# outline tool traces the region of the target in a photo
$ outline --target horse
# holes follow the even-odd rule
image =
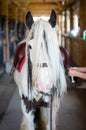
[[[57,125],[56,120],[57,113],[59,109],[60,103],[60,101],[67,90],[67,86],[66,81],[64,67],[62,58],[59,46],[58,41],[56,26],[56,18],[57,20],[56,14],[54,10],[52,10],[51,13],[50,17],[48,21],[45,21],[41,19],[34,22],[32,15],[30,11],[27,12],[25,19],[27,28],[26,32],[26,36],[24,40],[18,44],[14,55],[13,67],[13,71],[12,69],[14,79],[18,87],[19,92],[21,99],[21,106],[23,114],[22,122],[20,128],[20,130],[36,130],[40,129],[45,130],[56,130]],[[40,123],[38,123],[38,118],[40,119]]]

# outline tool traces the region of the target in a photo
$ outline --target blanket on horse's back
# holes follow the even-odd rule
[[[14,71],[13,67],[14,68],[15,68],[20,72],[22,68],[25,61],[25,51],[26,41],[23,42],[19,43],[21,44],[18,44],[15,50],[13,62],[13,66],[11,70],[11,75]],[[61,46],[59,47],[61,52],[63,63],[66,70],[69,64],[69,58],[70,60],[69,56],[68,51],[64,48]]]
[[[70,67],[70,55],[68,51],[68,50],[61,46],[59,46],[61,54],[64,67],[66,70]]]
[[[22,63],[21,62],[25,56],[25,50],[26,42],[22,42],[24,43],[19,44],[16,48],[14,55],[14,58],[13,63],[14,67],[18,66]]]
[[[17,45],[14,53],[13,61],[13,65],[10,72],[10,75],[14,75],[13,74],[16,68],[19,72],[20,72],[22,68],[25,61],[25,50],[26,42],[25,41]]]

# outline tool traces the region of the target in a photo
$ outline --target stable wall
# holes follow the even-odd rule
[[[73,61],[75,65],[80,66],[86,66],[86,40],[81,39],[83,38],[78,38],[70,37],[66,35],[64,35],[62,36],[65,41],[64,46],[69,52],[72,60]]]

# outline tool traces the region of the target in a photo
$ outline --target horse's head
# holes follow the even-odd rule
[[[56,28],[55,30],[56,22],[56,14],[54,10],[52,10],[50,17],[48,21],[40,20],[34,22],[33,18],[30,12],[27,12],[26,17],[26,24],[28,28],[29,31],[27,31],[27,38],[28,44],[30,55],[30,59],[32,66],[32,85],[36,87],[38,90],[39,91],[47,92],[54,86],[56,87],[59,76],[61,70],[60,69],[61,63],[60,56],[60,52],[58,42]]]

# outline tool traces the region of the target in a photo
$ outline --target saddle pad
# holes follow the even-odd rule
[[[23,66],[25,62],[26,58],[24,57],[21,61],[19,65],[16,66],[16,70],[19,72],[21,72]]]

